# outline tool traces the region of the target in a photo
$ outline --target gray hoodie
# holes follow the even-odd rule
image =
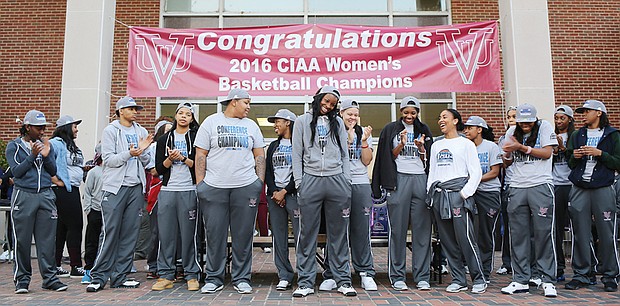
[[[7,161],[14,176],[14,184],[16,189],[34,193],[38,193],[43,189],[50,188],[52,184],[51,177],[56,175],[56,171],[55,154],[52,146],[47,157],[43,158],[41,154],[34,156],[31,153],[31,149],[24,144],[21,138],[17,138],[7,144],[5,153]]]
[[[102,190],[116,194],[122,185],[125,174],[128,168],[127,163],[132,156],[129,151],[129,144],[122,130],[121,121],[115,120],[104,129],[101,142],[101,146],[103,162],[103,173],[102,177],[103,181],[103,185]],[[154,168],[154,159],[151,157],[152,153],[150,147],[143,151],[143,152],[138,158],[141,164],[147,169]],[[133,122],[133,126],[139,139],[147,138],[148,132],[137,123]],[[138,171],[139,178],[142,184],[144,193],[146,189],[146,176],[144,171]]]
[[[292,160],[293,176],[295,181],[295,185],[298,189],[304,173],[316,176],[332,176],[343,173],[348,181],[351,182],[351,175],[347,144],[348,137],[343,120],[339,117],[336,117],[340,126],[339,134],[340,142],[340,148],[329,132],[326,136],[323,149],[321,146],[319,132],[317,131],[315,135],[314,144],[311,143],[311,129],[310,124],[312,120],[312,112],[310,111],[297,118],[294,127],[292,141]],[[323,124],[329,126],[329,122],[326,116],[319,116],[317,123],[317,127]]]

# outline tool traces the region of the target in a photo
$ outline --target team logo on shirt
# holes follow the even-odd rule
[[[494,218],[497,213],[497,210],[493,209],[489,209],[488,213],[487,211],[487,216],[491,217],[489,218]]]
[[[604,212],[603,213],[604,221],[611,221],[611,215],[612,215],[611,211],[606,211]]]
[[[342,210],[342,217],[345,218],[349,218],[350,216],[350,208],[345,208],[343,209]]]
[[[324,152],[325,146],[326,146],[328,130],[327,126],[323,125],[317,125],[318,137],[318,141],[321,152]]]
[[[452,210],[453,218],[461,218],[462,216],[461,212],[461,208],[459,207],[457,208],[453,208]]]
[[[490,171],[489,160],[489,152],[479,152],[478,155],[479,160],[481,165],[483,175]]]
[[[241,126],[229,126],[221,125],[216,127],[218,145],[220,148],[224,148],[228,150],[239,150],[243,148],[249,148],[250,144],[247,127]]]
[[[444,149],[437,153],[437,165],[440,166],[446,166],[452,164],[453,160],[453,154],[448,149]]]
[[[349,145],[349,160],[352,161],[356,161],[360,159],[361,155],[361,146],[358,146],[357,135],[353,138],[353,142]]]
[[[539,210],[538,216],[543,217],[547,217],[548,207],[541,207]]]
[[[405,145],[401,151],[399,156],[405,157],[410,159],[413,158],[418,157],[420,156],[418,148],[415,144],[414,140],[416,139],[414,133],[407,133],[407,139]]]
[[[249,201],[249,207],[256,207],[257,203],[257,199],[255,198],[250,198]]]
[[[277,149],[272,158],[272,164],[274,169],[279,169],[283,168],[287,169],[291,167],[292,163],[292,146],[283,145],[279,145]]]

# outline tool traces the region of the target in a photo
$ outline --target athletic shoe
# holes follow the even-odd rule
[[[84,274],[84,268],[75,266],[71,268],[70,277],[71,278],[83,278]]]
[[[538,288],[541,286],[542,282],[542,280],[541,279],[537,277],[538,278],[533,278],[529,280],[528,284],[531,286],[536,286]]]
[[[96,283],[92,282],[86,287],[86,291],[89,292],[96,292],[101,290],[102,289],[102,285],[100,283]]]
[[[132,279],[129,279],[125,281],[120,285],[111,288],[126,288],[130,289],[134,288],[138,288],[140,284],[140,282]]]
[[[556,288],[552,283],[543,283],[542,285],[544,292],[544,296],[547,297],[557,297],[557,293]]]
[[[499,268],[496,272],[496,274],[504,275],[508,275],[507,274],[512,272],[510,268],[507,268],[503,266]]]
[[[211,283],[206,283],[201,289],[201,293],[205,294],[209,294],[217,292],[222,290],[224,286],[222,285],[218,285]]]
[[[453,283],[446,287],[446,292],[455,293],[468,290],[468,288],[467,286],[463,286],[459,284],[455,283]]]
[[[360,273],[361,281],[361,285],[364,290],[369,291],[376,291],[378,290],[377,285],[373,277],[367,276],[366,272],[362,272]]]
[[[447,267],[447,265],[443,264],[441,267],[441,273],[442,275],[446,275],[450,272],[449,271]]]
[[[314,294],[314,290],[313,288],[309,288],[304,286],[300,286],[292,293],[293,297],[306,297],[307,295]]]
[[[487,284],[486,283],[482,283],[480,284],[474,284],[472,287],[472,288],[471,292],[475,294],[481,294],[485,292],[487,288]]]
[[[328,291],[335,290],[337,287],[336,281],[333,279],[326,279],[320,284],[319,289],[319,291]]]
[[[70,272],[66,270],[65,271],[61,266],[57,267],[57,271],[56,276],[58,277],[65,278],[70,277]]]
[[[403,281],[397,281],[392,284],[393,289],[397,291],[401,291],[408,290],[408,288],[405,282]]]
[[[430,284],[426,281],[419,281],[417,284],[417,289],[424,291],[427,291],[431,289],[431,288]]]
[[[516,282],[511,282],[508,286],[501,289],[501,292],[505,294],[525,293],[529,292],[529,285],[527,284],[523,284]]]
[[[566,279],[564,274],[557,276],[556,281],[559,282],[564,282]]]
[[[593,273],[592,273],[589,278],[589,284],[592,285],[596,285],[597,283],[597,279],[595,274]]]
[[[176,275],[174,281],[175,283],[184,282],[185,282],[185,276],[184,271],[176,271]]]
[[[605,281],[604,283],[603,281],[604,289],[607,292],[614,292],[618,290],[618,284],[612,281]]]
[[[158,276],[157,272],[147,272],[146,277],[146,279],[150,280],[153,279],[157,279],[159,278],[159,274]]]
[[[174,285],[172,280],[170,280],[163,278],[159,278],[152,286],[151,290],[156,291],[161,291],[167,289],[172,289]]]
[[[68,287],[67,285],[59,281],[58,281],[46,287],[41,287],[44,289],[54,291],[66,291]]]
[[[81,284],[90,284],[92,282],[92,278],[90,274],[90,270],[84,270],[84,276],[82,277]]]
[[[15,294],[24,294],[29,292],[28,288],[29,286],[29,284],[24,282],[18,282],[16,285]]]
[[[276,290],[280,291],[284,291],[290,289],[291,287],[291,285],[289,281],[285,280],[280,280],[276,287]]]
[[[338,288],[338,292],[342,293],[345,296],[356,296],[357,294],[357,293],[353,287],[352,288],[350,284],[343,284]]]
[[[572,280],[565,284],[565,289],[572,290],[577,290],[581,288],[586,287],[590,284],[589,283],[585,283],[575,279]]]
[[[237,291],[240,294],[248,294],[252,293],[252,289],[251,285],[246,282],[241,282],[233,286]]]
[[[130,272],[131,273],[136,273],[137,271],[137,269],[135,265],[136,264],[132,264],[132,266]]]
[[[264,247],[263,249],[263,253],[271,253],[272,251],[273,250],[269,247]]]
[[[187,281],[188,292],[189,291],[198,291],[200,288],[199,283],[197,279],[191,279]]]

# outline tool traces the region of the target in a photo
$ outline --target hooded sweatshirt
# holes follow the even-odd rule
[[[130,169],[134,169],[134,167],[129,165],[130,162],[137,162],[138,171],[136,171],[143,188],[143,192],[145,192],[146,184],[146,177],[145,173],[141,168],[143,167],[149,169],[154,167],[154,158],[151,157],[152,153],[150,148],[146,148],[141,155],[136,158],[132,158],[130,151],[130,145],[124,131],[125,127],[121,125],[119,120],[115,120],[106,127],[103,132],[101,144],[103,163],[103,185],[102,190],[116,194],[123,184],[125,176],[130,176],[135,174],[126,172]],[[137,137],[137,141],[147,137],[148,133],[145,129],[138,124],[134,122],[130,128],[134,130]]]
[[[14,185],[16,189],[34,193],[38,193],[44,189],[50,188],[52,184],[51,177],[56,175],[55,154],[50,144],[50,151],[47,157],[44,157],[40,154],[33,156],[29,147],[24,144],[21,138],[17,138],[7,144],[6,155],[7,161],[14,176]]]
[[[343,173],[347,181],[351,182],[351,175],[350,164],[348,155],[347,140],[348,137],[343,120],[339,117],[336,117],[339,123],[339,129],[340,147],[329,131],[329,120],[326,115],[318,117],[314,142],[311,142],[311,129],[310,124],[312,120],[312,110],[305,114],[298,117],[295,123],[292,140],[293,140],[292,157],[293,176],[295,181],[295,187],[298,189],[304,173],[316,176],[332,176]]]

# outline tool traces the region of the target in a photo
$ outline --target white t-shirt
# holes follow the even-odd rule
[[[568,165],[565,154],[565,150],[564,152],[558,152],[558,154],[553,156],[553,168],[552,172],[553,178],[553,183],[555,186],[566,185],[570,185],[572,184],[568,178],[570,174],[571,170]],[[562,133],[558,135],[562,138],[563,145],[565,148],[568,140],[568,133]]]
[[[525,152],[517,151],[512,153],[514,160],[512,164],[509,168],[513,168],[513,174],[511,180],[511,187],[527,188],[546,183],[553,184],[552,169],[552,158],[544,159],[525,154]],[[542,148],[548,146],[558,146],[557,139],[554,129],[550,123],[541,119],[536,143],[533,148]],[[511,127],[506,134],[506,138],[514,134],[515,127]],[[524,135],[523,144],[527,140],[528,134]]]
[[[587,139],[586,146],[597,147],[598,143],[599,143],[604,131],[603,129],[587,129]],[[596,167],[597,160],[592,156],[587,156],[587,160],[585,169],[582,177],[584,182],[589,182],[591,178],[595,165]]]
[[[462,189],[461,194],[467,198],[474,194],[480,182],[482,176],[482,172],[475,144],[469,139],[462,137],[458,137],[450,139],[444,139],[434,142],[431,148],[430,157],[430,169],[427,184],[427,191],[435,181],[445,182],[455,178],[465,177],[469,177],[468,181]]]
[[[141,164],[137,156],[132,156],[126,161],[127,168],[123,181],[122,186],[135,186],[141,184],[140,176],[138,171],[145,171],[141,168]],[[137,132],[133,125],[129,127],[123,126],[121,125],[122,134],[126,137],[127,142],[129,145],[128,149],[129,151],[132,147],[137,149],[139,141],[138,137]]]
[[[275,150],[272,157],[272,164],[274,173],[274,177],[275,185],[279,188],[285,188],[289,183],[292,176],[292,146],[291,139],[281,138],[279,145]]]
[[[348,150],[349,154],[349,159],[351,164],[352,184],[369,184],[369,180],[368,175],[367,166],[364,165],[361,160],[361,153],[362,155],[361,141],[358,146],[357,135],[356,133],[353,139],[353,143],[349,144]],[[371,136],[368,137],[367,143],[371,151],[373,150],[372,141],[373,141]]]
[[[418,149],[414,142],[415,137],[414,132],[414,126],[403,123],[407,132],[407,139],[405,145],[395,160],[397,172],[401,173],[410,174],[424,174],[424,161],[422,160]],[[392,148],[395,148],[400,142],[400,132],[393,138],[393,144]],[[421,137],[421,133],[420,135],[417,137]]]
[[[195,190],[195,187],[192,182],[192,177],[190,171],[190,169],[187,164],[179,160],[174,160],[170,169],[170,176],[167,185],[161,187],[161,190],[166,191],[188,191]],[[177,133],[175,129],[174,133],[174,149],[179,150],[182,155],[187,158],[189,156],[188,152],[187,143],[185,136],[187,132],[183,134]]]
[[[68,172],[71,186],[79,187],[81,184],[84,176],[84,172],[82,167],[84,166],[84,158],[81,150],[77,149],[79,150],[75,153],[71,153],[68,149],[67,152],[66,159],[68,168]]]
[[[218,188],[236,188],[249,185],[258,178],[255,171],[255,165],[253,149],[264,147],[264,139],[259,127],[255,122],[247,118],[228,118],[222,113],[217,113],[209,116],[205,119],[199,129],[195,142],[195,146],[209,151],[207,157],[206,174],[204,180],[208,185]]]
[[[483,139],[480,145],[476,146],[478,157],[482,171],[483,175],[490,171],[492,166],[498,165],[503,163],[501,156],[501,152],[498,146],[494,143],[488,140]],[[477,190],[484,191],[497,191],[501,188],[501,184],[499,178],[498,177],[494,178],[494,179],[480,183]]]

